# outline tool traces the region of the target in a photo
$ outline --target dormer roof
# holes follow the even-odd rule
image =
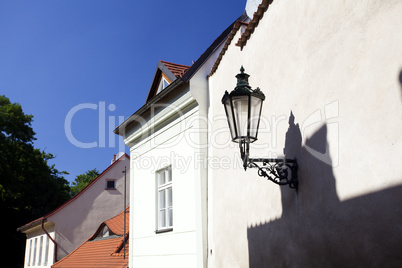
[[[147,96],[146,103],[155,96],[162,90],[167,86],[164,83],[170,84],[178,78],[181,78],[184,74],[190,67],[190,66],[178,64],[160,60],[158,63],[150,89]]]

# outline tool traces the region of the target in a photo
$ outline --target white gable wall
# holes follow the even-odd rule
[[[293,1],[273,1],[243,49],[235,46],[239,33],[234,39],[215,73],[210,79],[210,94],[211,146],[209,157],[222,162],[226,158],[231,165],[209,170],[209,223],[210,267],[244,267],[256,265],[289,266],[317,266],[361,260],[366,255],[373,260],[379,260],[388,254],[392,256],[398,238],[394,238],[397,231],[388,222],[400,222],[401,216],[389,200],[400,200],[399,187],[402,183],[402,167],[399,163],[402,148],[401,85],[398,80],[402,67],[402,16],[402,5],[400,1],[353,1],[349,2],[329,1],[303,1],[295,5]],[[266,96],[258,141],[251,145],[251,157],[282,157],[285,150],[289,158],[298,157],[300,186],[298,193],[284,186],[280,187],[258,176],[255,168],[244,171],[241,165],[238,146],[230,142],[229,132],[221,99],[225,90],[233,91],[241,64],[250,76],[249,82],[253,88],[260,87]],[[294,116],[294,125],[289,123],[291,111]],[[386,209],[390,214],[384,212],[383,204],[389,204]],[[375,240],[376,236],[385,238],[381,241]]]
[[[66,206],[56,213],[48,217],[47,221],[55,223],[55,239],[58,245],[58,260],[64,257],[85,241],[90,236],[94,234],[100,223],[111,218],[124,209],[124,176],[123,172],[126,165],[127,171],[127,206],[129,203],[129,159],[122,159],[108,170],[93,184],[89,187],[78,197]],[[106,179],[116,179],[116,190],[106,190]]]

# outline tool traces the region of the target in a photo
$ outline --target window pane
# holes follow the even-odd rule
[[[168,226],[171,226],[169,227],[173,226],[173,210],[174,209],[170,208],[168,210]]]
[[[167,87],[169,85],[168,81],[163,78],[163,89]]]
[[[109,235],[109,230],[108,226],[105,225],[103,228],[102,233],[101,231],[101,236],[104,237],[108,237]]]
[[[159,213],[158,217],[159,223],[159,228],[162,228],[166,226],[165,210],[160,210]]]
[[[159,198],[158,196],[159,202],[159,209],[162,209],[166,207],[165,196],[165,190],[161,190],[160,192],[159,190]]]
[[[166,188],[167,194],[167,206],[170,207],[172,206],[172,189],[171,187],[167,189]]]
[[[170,182],[172,180],[171,175],[171,169],[169,168],[165,170],[166,182]]]
[[[160,171],[159,173],[158,171],[158,186],[165,184],[165,173],[164,171]]]
[[[115,185],[115,181],[114,180],[112,181],[107,181],[107,183],[106,188],[109,189],[115,189],[116,188]]]

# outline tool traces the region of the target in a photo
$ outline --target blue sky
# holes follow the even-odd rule
[[[11,101],[20,103],[25,113],[34,115],[33,129],[36,133],[35,147],[55,155],[55,159],[50,163],[56,165],[57,170],[70,172],[66,177],[70,182],[78,175],[96,167],[100,172],[108,167],[112,158],[119,150],[118,136],[109,131],[109,122],[115,121],[114,128],[118,123],[119,117],[127,118],[143,105],[159,60],[163,60],[190,66],[220,34],[224,30],[243,13],[247,0],[161,1],[105,0],[37,0],[33,1],[0,1],[0,95],[6,95]],[[76,140],[88,144],[98,144],[92,148],[79,148],[69,141],[65,132],[65,123],[67,115],[74,107],[78,111],[71,118],[71,133]],[[99,118],[105,118],[105,131],[99,131]],[[130,152],[125,146],[125,152]]]

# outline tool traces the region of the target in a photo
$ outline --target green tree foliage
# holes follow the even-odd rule
[[[83,174],[76,176],[75,180],[72,182],[71,187],[71,196],[74,196],[84,188],[97,177],[99,176],[99,171],[95,168],[96,169],[89,170],[87,171]]]
[[[58,206],[70,198],[70,188],[68,182],[63,176],[67,172],[59,172],[54,165],[49,165],[48,161],[53,159],[53,155],[34,148],[33,144],[35,133],[31,126],[33,115],[25,115],[20,105],[16,103],[11,103],[7,97],[0,95],[0,206],[3,217],[0,225],[3,232],[3,241],[6,241],[7,245],[3,250],[3,254],[9,260],[14,260],[8,267],[22,267],[24,258],[25,236],[16,231],[17,228],[50,212]]]

